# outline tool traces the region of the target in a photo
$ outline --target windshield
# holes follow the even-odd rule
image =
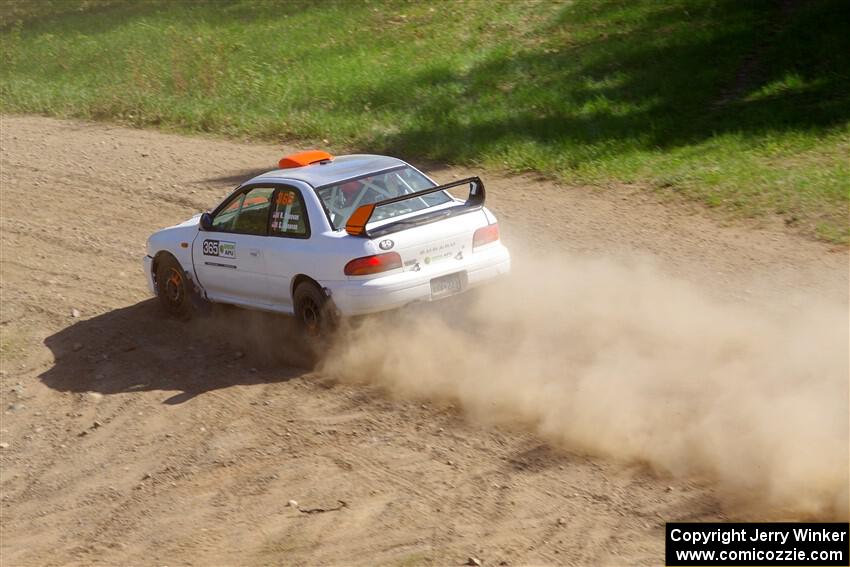
[[[320,188],[317,192],[329,214],[334,230],[344,227],[349,217],[358,207],[434,187],[433,183],[416,170],[408,166],[403,166],[399,168]],[[421,210],[448,202],[452,199],[444,192],[439,192],[376,208],[371,220],[378,221]]]

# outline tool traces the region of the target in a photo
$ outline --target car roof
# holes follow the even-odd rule
[[[245,184],[264,181],[296,180],[305,182],[315,188],[380,171],[408,164],[400,159],[387,156],[363,154],[336,156],[332,161],[312,164],[307,166],[269,171],[251,179]]]

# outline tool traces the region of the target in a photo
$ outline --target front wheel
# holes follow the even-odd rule
[[[183,319],[188,319],[191,314],[191,300],[186,278],[181,266],[175,258],[166,254],[158,263],[156,273],[157,296],[164,310],[170,315]]]
[[[299,324],[308,336],[315,337],[325,337],[336,327],[336,318],[326,295],[319,287],[312,283],[304,282],[297,286],[293,296],[295,315]]]

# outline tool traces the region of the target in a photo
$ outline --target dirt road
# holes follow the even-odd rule
[[[260,564],[455,565],[477,556],[486,564],[661,565],[664,522],[753,518],[753,510],[721,498],[712,478],[666,474],[634,460],[600,457],[552,443],[533,428],[475,420],[450,400],[400,394],[363,375],[357,385],[297,365],[298,353],[286,354],[285,321],[236,310],[187,324],[164,319],[146,292],[140,264],[148,234],[213,205],[250,174],[271,168],[283,151],[280,147],[172,135],[103,125],[41,118],[3,116],[0,143],[0,192],[2,243],[2,423],[0,439],[2,537],[0,552],[5,566],[79,564],[210,565]],[[503,177],[483,172],[491,206],[502,220],[504,240],[522,242],[527,255],[560,251],[626,262],[640,256],[719,301],[743,302],[765,312],[819,298],[847,310],[848,250],[805,240],[771,224],[721,223],[700,209],[679,203],[662,203],[635,188],[593,189],[564,187],[526,176]],[[459,169],[430,169],[437,179],[446,181],[469,172]]]

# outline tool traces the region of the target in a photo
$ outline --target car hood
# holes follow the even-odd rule
[[[191,218],[170,228],[186,227],[191,226],[196,226],[200,223],[200,218],[203,213],[198,213]]]
[[[146,246],[148,255],[152,255],[161,250],[169,250],[174,251],[176,243],[180,241],[191,241],[196,233],[200,217],[202,213],[200,213],[183,222],[163,229],[152,234],[149,238]]]

